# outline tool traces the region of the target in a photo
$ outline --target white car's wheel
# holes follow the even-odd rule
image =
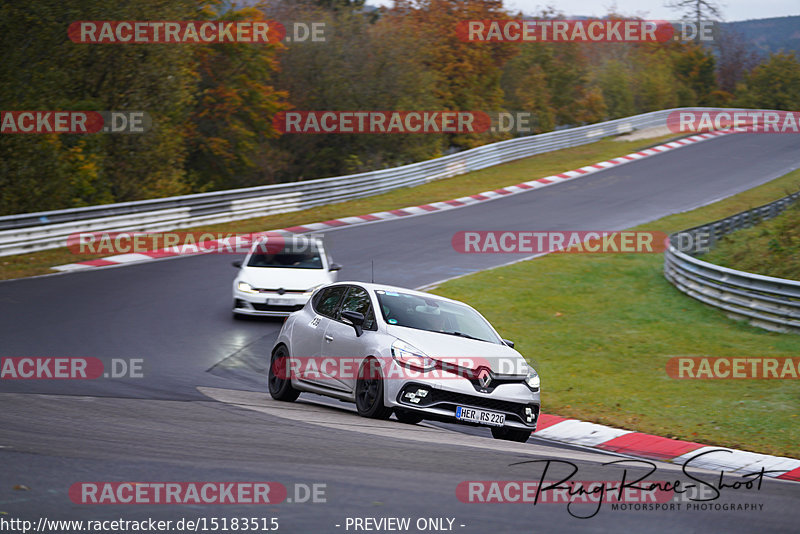
[[[373,358],[369,358],[361,366],[356,384],[356,405],[359,415],[369,418],[378,419],[388,419],[392,413],[392,408],[387,408],[384,404],[384,391],[383,378],[379,362]]]

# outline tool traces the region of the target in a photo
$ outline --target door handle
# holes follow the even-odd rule
[[[324,334],[324,339],[328,342],[332,342],[333,340],[333,336],[326,334],[325,336]]]

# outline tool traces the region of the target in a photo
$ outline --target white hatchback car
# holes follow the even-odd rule
[[[232,264],[240,269],[233,283],[234,317],[241,315],[284,317],[294,311],[301,310],[317,288],[335,281],[341,266],[330,261],[319,236],[266,236],[256,241],[243,261],[237,261]]]
[[[273,347],[268,374],[269,393],[277,400],[294,401],[301,392],[311,392],[355,403],[359,414],[366,417],[387,419],[394,412],[400,421],[413,424],[425,419],[489,426],[495,438],[524,442],[536,428],[540,408],[539,375],[513,347],[514,343],[503,339],[477,311],[464,303],[422,292],[371,283],[342,282],[320,288],[303,309],[290,315],[284,324]]]

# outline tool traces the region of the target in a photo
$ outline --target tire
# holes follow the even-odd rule
[[[288,349],[281,344],[273,353],[270,362],[268,373],[268,384],[269,392],[273,399],[288,402],[294,402],[298,397],[300,392],[293,388],[291,384],[291,379],[286,374],[286,363],[289,357]]]
[[[373,358],[369,358],[361,366],[356,384],[355,394],[357,411],[360,416],[375,419],[388,419],[391,415],[393,410],[384,405],[384,394],[383,379],[380,368],[379,362]]]
[[[492,436],[496,439],[504,440],[523,443],[527,442],[532,432],[527,430],[522,430],[504,427],[491,427]]]
[[[395,409],[395,415],[398,420],[402,423],[407,424],[416,424],[422,421],[424,418],[423,416],[417,413],[407,410],[399,409]]]

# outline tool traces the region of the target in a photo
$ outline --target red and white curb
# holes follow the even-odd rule
[[[535,435],[544,439],[604,450],[637,457],[669,462],[682,465],[691,460],[692,467],[743,475],[765,469],[765,476],[792,481],[800,481],[800,460],[786,457],[779,457],[673,439],[605,426],[598,424],[546,414],[542,414],[539,419]]]
[[[723,131],[700,134],[653,147],[648,149],[555,175],[451,200],[358,216],[348,217],[269,231],[264,233],[287,233],[298,234],[314,232],[411,216],[418,216],[441,211],[459,208],[509,195],[522,193],[560,183],[609,168],[730,133]],[[143,253],[129,253],[51,267],[58,271],[71,271],[129,264],[170,257],[187,256],[208,253],[195,245],[185,245]],[[219,250],[223,246],[228,244],[227,240],[209,241],[203,243],[206,249]],[[246,235],[231,239],[239,239],[240,244],[248,242]],[[251,239],[262,233],[250,235]]]

